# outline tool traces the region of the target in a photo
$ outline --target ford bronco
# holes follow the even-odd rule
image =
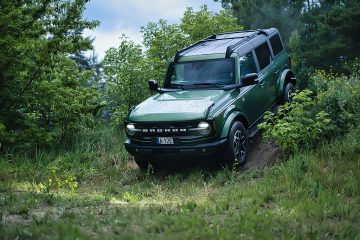
[[[130,109],[125,123],[125,130],[128,138],[124,144],[128,152],[133,155],[138,166],[143,169],[157,158],[176,156],[207,156],[220,153],[222,159],[231,164],[243,165],[247,158],[249,147],[249,138],[253,137],[258,131],[257,125],[262,118],[264,112],[270,109],[278,103],[290,101],[296,83],[296,79],[292,71],[290,58],[285,50],[279,33],[276,28],[258,30],[223,33],[210,36],[196,43],[177,52],[170,63],[162,87],[158,86],[157,81],[149,80],[149,88],[158,93],[140,104]]]

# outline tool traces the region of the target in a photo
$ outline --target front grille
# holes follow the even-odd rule
[[[199,122],[166,122],[168,123],[162,122],[151,123],[145,122],[147,123],[134,123],[134,125],[137,130],[135,136],[140,137],[162,137],[171,136],[175,137],[180,136],[195,136],[199,135],[195,132],[191,131],[188,130],[198,127],[197,126]]]
[[[209,140],[209,138],[213,138],[215,133],[214,131],[209,135],[203,135],[199,133],[196,129],[201,121],[200,119],[199,121],[185,122],[132,122],[136,130],[135,134],[128,137],[133,141],[139,144],[146,145],[158,145],[157,141],[158,137],[172,137],[175,145],[188,145],[199,144]],[[180,129],[186,129],[186,131],[180,131]],[[146,132],[142,131],[143,129],[147,129]],[[173,129],[178,129],[178,131],[173,131]],[[161,129],[161,131],[157,130]]]

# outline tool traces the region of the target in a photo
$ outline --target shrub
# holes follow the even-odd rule
[[[285,150],[290,152],[304,148],[316,147],[318,143],[324,140],[341,136],[360,126],[360,64],[355,61],[352,65],[347,67],[351,74],[349,76],[339,75],[322,71],[316,71],[314,75],[311,79],[310,90],[305,90],[295,95],[293,102],[280,106],[277,115],[267,112],[264,117],[266,122],[259,125],[259,127],[265,130],[264,136],[275,140],[279,146]]]
[[[317,142],[329,135],[329,131],[333,129],[333,124],[328,114],[324,111],[316,111],[315,108],[316,103],[311,95],[314,94],[309,90],[304,90],[295,95],[292,102],[279,107],[277,114],[273,114],[272,112],[266,112],[264,116],[265,122],[260,124],[259,127],[265,130],[264,137],[268,139],[273,138],[278,145],[286,151],[291,152],[305,148],[311,148],[316,145]]]
[[[341,76],[330,73],[327,73],[323,71],[317,71],[312,80],[312,87],[317,93],[317,107],[327,112],[332,121],[336,126],[334,133],[334,135],[343,135],[354,127],[359,125],[360,121],[360,64],[355,64],[351,67],[352,71],[351,76]]]

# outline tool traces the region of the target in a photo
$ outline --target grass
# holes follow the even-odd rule
[[[249,173],[244,173],[223,169],[209,171],[203,168],[189,168],[180,171],[140,172],[121,146],[122,136],[111,130],[101,130],[91,133],[84,133],[67,146],[47,152],[40,152],[31,157],[19,154],[7,154],[0,157],[0,208],[1,214],[0,239],[24,238],[29,239],[89,239],[93,238],[116,239],[269,239],[277,238],[290,239],[360,239],[360,137],[356,134],[351,134],[342,139],[320,147],[315,151],[298,153],[268,169],[262,169]]]

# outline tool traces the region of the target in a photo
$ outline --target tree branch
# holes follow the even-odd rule
[[[20,98],[25,92],[29,86],[30,86],[37,76],[41,69],[43,65],[44,64],[41,64],[33,75],[32,77],[25,86],[22,90],[18,95],[14,101],[9,105],[8,110],[10,110],[15,104],[16,103],[16,99]]]

